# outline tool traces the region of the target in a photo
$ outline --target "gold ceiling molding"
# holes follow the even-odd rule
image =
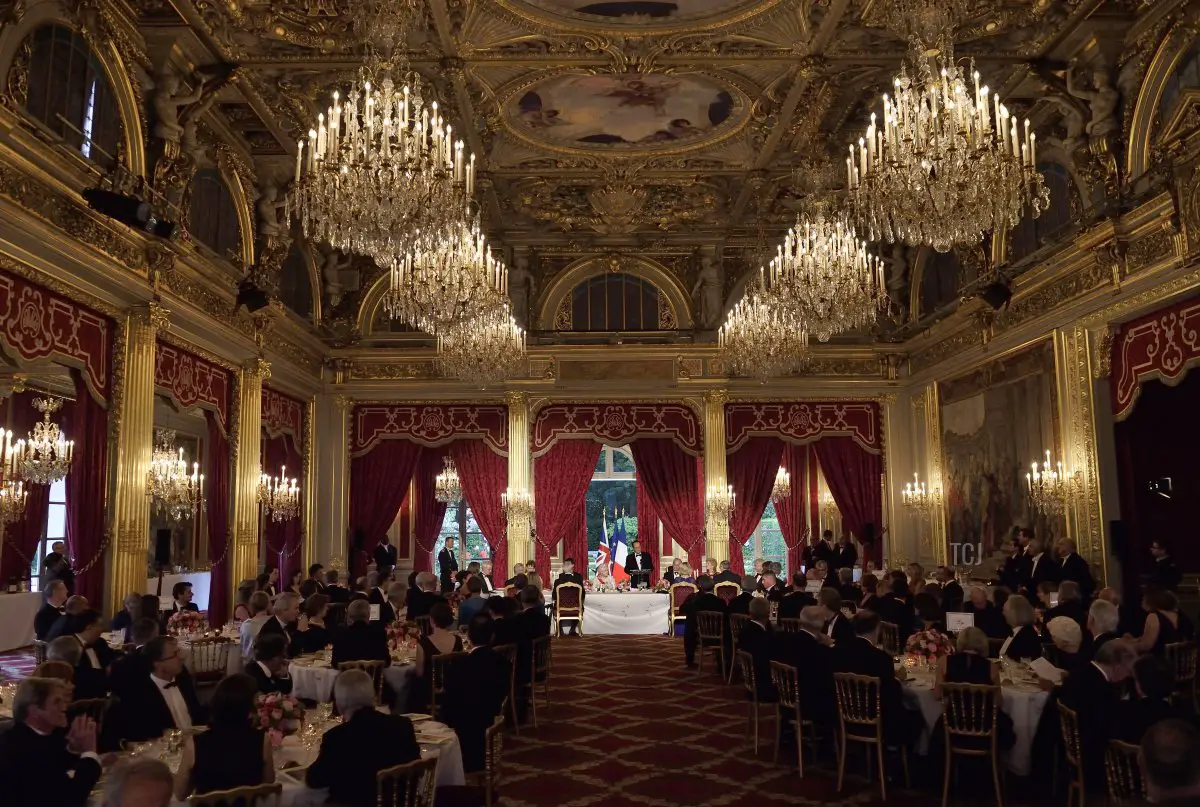
[[[1132,65],[1135,77],[1145,58],[1144,53],[1155,52],[1142,76],[1132,115],[1126,128],[1127,136],[1126,173],[1131,179],[1140,176],[1151,168],[1150,159],[1156,136],[1160,104],[1168,83],[1180,61],[1197,37],[1195,18],[1197,7],[1195,0],[1188,0],[1179,4],[1168,17],[1155,26],[1144,31],[1135,43],[1135,52],[1141,54]]]
[[[220,367],[230,372],[232,377],[241,367],[232,360],[223,357],[194,343],[179,337],[170,329],[159,328],[156,333],[157,340],[185,351],[192,353],[210,363]]]
[[[692,35],[736,30],[757,24],[762,24],[789,12],[807,15],[807,8],[812,5],[828,7],[830,0],[816,0],[814,4],[800,0],[732,0],[706,16],[665,22],[644,16],[628,19],[576,12],[564,5],[547,0],[484,0],[479,4],[490,11],[503,13],[532,27],[540,33],[550,35],[568,32],[587,32],[606,35],[621,32],[642,36],[658,36],[675,33]]]

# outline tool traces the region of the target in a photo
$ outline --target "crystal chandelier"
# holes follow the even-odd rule
[[[65,477],[70,469],[73,453],[73,441],[66,440],[57,424],[51,422],[50,416],[62,407],[62,398],[35,398],[32,403],[33,407],[43,414],[43,419],[37,423],[26,439],[17,441],[10,449],[9,462],[14,475],[25,481],[44,485],[51,484]]]
[[[443,375],[483,387],[501,382],[505,379],[522,375],[525,368],[526,350],[524,330],[512,319],[506,304],[496,312],[468,322],[453,329],[438,339],[439,359]]]
[[[1026,474],[1030,500],[1035,509],[1046,516],[1062,515],[1069,502],[1080,494],[1081,476],[1079,472],[1072,473],[1065,470],[1061,462],[1052,465],[1050,450],[1045,450],[1045,459],[1040,468],[1037,462],[1031,463],[1031,472]]]
[[[913,34],[910,61],[894,80],[894,96],[884,95],[882,121],[873,112],[865,136],[850,146],[846,167],[852,202],[869,239],[929,246],[942,253],[957,245],[977,245],[986,232],[1014,228],[1026,210],[1035,218],[1048,207],[1049,193],[1036,166],[1036,138],[1027,119],[1022,126],[972,70],[973,87],[968,87],[967,77],[955,61],[948,27],[944,23],[933,48],[922,46],[920,35]]]
[[[147,479],[147,493],[151,496],[154,513],[172,522],[178,522],[189,519],[196,511],[204,506],[203,491],[204,474],[199,473],[198,462],[193,462],[190,475],[182,447],[176,448],[176,432],[168,429],[155,429],[155,446]]]
[[[840,511],[831,493],[826,492],[822,500],[821,505],[822,520],[827,524],[840,517]]]
[[[720,526],[727,526],[735,507],[735,494],[731,485],[711,485],[706,488],[705,501],[705,513],[706,521],[712,522]]]
[[[528,490],[509,488],[501,496],[502,511],[508,522],[532,522],[535,516],[535,509],[532,497]]]
[[[819,341],[824,342],[835,334],[854,329],[870,328],[887,302],[882,260],[867,251],[866,243],[857,238],[853,225],[828,202],[812,202],[788,234],[768,268],[764,286],[783,312],[794,320],[805,323]]]
[[[764,381],[769,378],[791,375],[801,369],[808,351],[808,336],[804,322],[785,315],[774,298],[770,298],[762,288],[749,289],[729,313],[718,334],[719,348],[731,374],[754,377]]]
[[[427,234],[416,239],[411,249],[390,263],[390,285],[382,303],[387,314],[431,335],[440,336],[491,316],[494,322],[507,323],[507,313],[497,317],[507,300],[507,270],[500,260],[492,256],[478,222],[459,221],[434,234]]]
[[[790,474],[785,468],[780,467],[777,471],[771,494],[772,501],[778,502],[791,496],[791,487]]]
[[[912,482],[906,484],[902,492],[902,503],[912,514],[922,517],[929,515],[941,502],[941,493],[939,488],[928,489],[925,483],[921,482],[918,474],[914,473]]]
[[[20,520],[24,517],[27,495],[24,483],[18,480],[6,480],[0,488],[0,523],[10,524]]]
[[[257,491],[257,499],[273,521],[278,522],[291,520],[297,517],[300,511],[300,495],[297,478],[286,478],[286,466],[281,466],[280,476],[272,477],[266,473],[261,473]]]
[[[462,490],[460,480],[452,458],[446,457],[444,461],[444,471],[437,475],[435,482],[435,497],[438,502],[447,503],[454,503],[462,500]]]

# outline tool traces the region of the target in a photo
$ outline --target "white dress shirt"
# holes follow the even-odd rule
[[[999,650],[998,655],[999,658],[1004,658],[1009,647],[1015,636],[1021,627],[1011,628],[1010,636],[1005,639]]]
[[[634,569],[639,571],[641,570],[640,563],[640,553],[634,552],[632,554],[634,566]]]
[[[1036,573],[1036,571],[1039,561],[1044,557],[1044,552],[1032,557],[1032,564],[1030,574],[1032,578]]]
[[[264,612],[243,621],[239,628],[242,657],[248,660],[252,655],[254,643],[262,627],[272,616]]]
[[[176,680],[176,685],[168,687],[172,682],[165,681],[151,674],[151,679],[158,688],[172,715],[175,728],[184,730],[192,728],[192,723],[186,702],[181,693]]]

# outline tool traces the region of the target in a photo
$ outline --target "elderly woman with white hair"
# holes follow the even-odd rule
[[[1011,634],[1000,647],[1000,656],[1015,660],[1033,660],[1042,657],[1042,647],[1040,639],[1034,627],[1035,611],[1025,596],[1015,595],[1008,598],[1003,609],[1005,618],[1011,630]]]

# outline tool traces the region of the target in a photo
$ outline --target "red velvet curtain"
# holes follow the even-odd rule
[[[808,447],[785,444],[781,456],[780,465],[790,473],[791,495],[775,503],[776,511],[782,535],[788,550],[787,559],[787,568],[791,574],[799,571],[807,524],[808,458]]]
[[[566,534],[567,530],[578,517],[579,504],[584,501],[602,449],[600,444],[592,440],[569,439],[557,441],[545,454],[534,459],[534,472],[537,501],[536,514],[537,537],[535,549],[536,568],[543,581],[549,581],[551,554]]]
[[[684,452],[673,440],[662,438],[645,438],[636,440],[630,445],[639,478],[644,480],[647,493],[653,501],[665,528],[688,553],[689,562],[695,570],[702,568],[705,532],[702,471],[699,459]]]
[[[277,563],[281,578],[286,583],[292,571],[303,563],[303,558],[298,556],[302,545],[302,521],[299,517],[285,521],[275,521],[267,516],[263,537],[269,561]],[[262,440],[262,470],[273,477],[278,477],[283,468],[288,478],[299,478],[302,474],[303,460],[298,449],[289,435],[283,434],[270,438],[264,432]]]
[[[657,581],[661,555],[670,552],[669,537],[664,533],[661,549],[658,539],[658,525],[660,518],[654,503],[639,472],[636,476],[636,500],[638,523],[638,537],[642,545],[643,551],[650,553],[653,559],[651,581],[652,585]]]
[[[230,494],[231,460],[229,438],[223,431],[215,413],[206,410],[207,430],[207,452],[205,474],[206,520],[208,532],[209,559],[211,564],[211,584],[208,611],[210,625],[222,625],[227,620],[230,601],[232,565],[230,554]]]
[[[352,459],[349,516],[350,528],[353,539],[351,564],[356,578],[363,574],[381,538],[393,524],[405,496],[422,451],[421,446],[407,439],[382,440],[366,454]]]
[[[729,526],[729,548],[731,569],[740,575],[745,573],[742,547],[759,523],[770,497],[784,448],[783,441],[775,437],[753,437],[726,458],[726,472],[729,485],[733,488],[736,504]]]
[[[507,575],[508,558],[507,549],[506,523],[501,506],[501,496],[508,487],[508,458],[495,454],[482,439],[464,439],[450,443],[450,452],[458,471],[465,498],[472,511],[481,530],[491,549],[493,565],[493,584],[502,587]]]
[[[75,441],[71,470],[66,479],[66,533],[76,564],[76,593],[83,595],[93,604],[103,603],[105,587],[105,505],[108,463],[108,413],[106,407],[92,396],[81,371],[72,369],[71,374],[75,389],[76,401],[67,405],[65,419],[69,424],[70,437]]]
[[[444,520],[447,504],[436,500],[436,477],[444,469],[444,459],[450,451],[448,446],[423,448],[415,474],[409,504],[415,509],[413,569],[418,572],[431,571],[433,567],[433,551]]]
[[[862,542],[869,526],[875,539],[869,544],[864,544],[864,560],[869,558],[881,564],[881,550],[880,531],[882,523],[882,455],[869,453],[849,437],[824,437],[815,444],[815,451],[827,484],[842,516],[845,529]]]
[[[34,574],[40,574],[41,567],[39,544],[45,532],[49,503],[50,486],[26,483],[27,501],[23,518],[4,527],[3,547],[0,551],[0,583],[6,585],[11,579],[28,579],[35,559],[37,563]],[[18,437],[24,438],[42,416],[32,405],[32,399],[42,396],[40,392],[15,393],[9,401],[11,427]],[[85,454],[81,446],[77,446],[73,455],[73,464],[80,462]],[[73,555],[79,554],[68,541],[68,552]],[[57,421],[59,416],[51,416]]]
[[[585,575],[587,574],[588,543],[586,511],[586,501],[581,501],[575,510],[575,514],[571,523],[565,531],[564,559],[568,557],[574,559],[576,570]]]

